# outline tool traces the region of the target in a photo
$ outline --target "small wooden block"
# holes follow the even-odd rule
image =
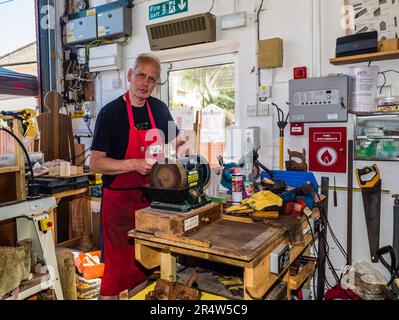
[[[75,166],[70,166],[70,174],[73,175],[77,175],[77,167]]]
[[[49,170],[49,175],[52,176],[60,176],[60,167],[58,166],[54,167],[50,167]]]
[[[159,266],[160,266],[161,260],[161,253],[158,251],[152,248],[139,244],[135,243],[135,256],[136,260],[142,264],[146,269],[153,269]]]
[[[135,230],[152,234],[157,233],[176,235],[185,235],[212,223],[222,219],[222,208],[221,204],[211,203],[200,208],[184,213],[179,212],[155,209],[148,207],[135,212]]]
[[[277,211],[269,211],[271,212],[263,211],[256,211],[252,214],[252,218],[263,219],[278,219],[279,217],[279,212]]]

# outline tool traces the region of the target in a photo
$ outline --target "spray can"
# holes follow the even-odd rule
[[[236,204],[241,202],[243,197],[243,176],[240,172],[239,168],[233,168],[232,171],[232,202]]]
[[[243,178],[243,197],[244,199],[249,198],[254,194],[254,184],[250,176],[251,175],[245,175]]]

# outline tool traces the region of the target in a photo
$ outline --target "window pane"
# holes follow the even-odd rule
[[[196,110],[200,110],[210,104],[214,104],[226,111],[226,126],[235,125],[235,92],[234,63],[214,66],[204,67],[174,71],[170,72],[169,79],[169,105],[171,109],[183,107],[192,107]]]
[[[193,110],[193,115],[211,105],[218,106],[215,110],[215,115],[220,107],[224,115],[224,125],[227,126],[235,125],[235,76],[234,63],[226,64],[188,69],[176,71],[171,71],[169,75],[169,105],[173,112],[183,108]],[[209,139],[206,141],[200,140],[200,153],[210,162],[211,166],[218,166],[217,156],[224,154],[224,130],[219,131],[219,137],[212,128],[220,127],[220,117],[207,117],[206,119],[207,123],[202,122],[202,131],[206,126],[207,134],[201,134],[203,139]],[[203,117],[207,111],[209,115],[209,107],[201,113]],[[220,132],[223,132],[223,138],[220,137]],[[218,123],[212,123],[213,118]],[[195,116],[193,116],[193,123],[195,120]]]

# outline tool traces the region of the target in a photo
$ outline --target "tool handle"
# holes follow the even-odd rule
[[[334,190],[334,195],[333,193],[334,199],[334,207],[337,207],[337,192],[338,191]]]
[[[391,274],[391,275],[395,274],[396,262],[396,260],[394,252],[392,246],[386,246],[379,249],[378,248],[377,254],[381,262],[388,270]],[[388,263],[382,256],[388,253],[389,253],[391,260],[391,264]]]
[[[376,165],[374,165],[370,167],[366,167],[362,169],[356,169],[356,174],[359,186],[362,188],[365,188],[372,187],[380,180],[380,176],[378,168]],[[362,179],[363,176],[371,173],[373,172],[375,173],[371,178],[366,180]]]

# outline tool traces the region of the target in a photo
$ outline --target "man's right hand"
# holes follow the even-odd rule
[[[130,160],[125,160],[129,162],[129,166],[131,169],[131,171],[134,171],[140,174],[145,176],[150,174],[152,168],[156,161],[149,160],[143,159],[128,159]]]

